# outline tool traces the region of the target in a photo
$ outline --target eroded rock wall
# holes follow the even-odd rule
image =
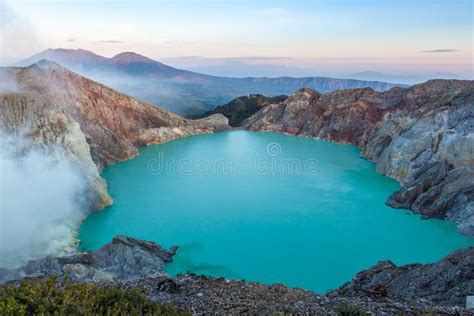
[[[62,159],[68,159],[71,163],[83,176],[87,183],[87,191],[82,193],[87,195],[83,200],[86,205],[82,205],[91,210],[101,209],[111,204],[112,200],[107,191],[107,184],[100,176],[98,169],[91,157],[89,145],[77,122],[64,113],[60,107],[54,104],[49,100],[33,92],[16,92],[18,93],[0,94],[0,130],[4,137],[10,138],[7,143],[8,149],[12,154],[20,157],[32,150],[41,150],[52,163]]]

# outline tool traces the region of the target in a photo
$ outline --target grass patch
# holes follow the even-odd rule
[[[119,285],[100,285],[84,283],[74,284],[66,280],[62,284],[58,283],[56,276],[48,279],[33,279],[24,281],[19,284],[5,285],[0,286],[0,315],[30,315],[34,314],[45,315],[128,315],[181,315],[174,308],[155,303],[148,299],[142,291],[136,288],[126,289]]]
[[[362,308],[358,306],[345,301],[341,301],[336,308],[338,315],[343,316],[366,316],[370,315],[369,313]]]

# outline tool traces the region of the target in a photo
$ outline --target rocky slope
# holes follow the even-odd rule
[[[8,269],[0,268],[0,283],[15,281],[34,276],[51,276],[55,275],[61,277],[68,275],[71,280],[77,282],[97,282],[130,281],[149,277],[166,276],[163,270],[164,264],[172,261],[172,256],[176,253],[177,247],[173,246],[169,251],[162,248],[154,242],[143,241],[124,236],[116,236],[111,243],[107,244],[95,252],[76,253],[62,257],[48,257],[36,260],[32,260],[26,265],[17,269]]]
[[[328,295],[320,295],[297,288],[288,288],[279,284],[269,286],[254,282],[230,281],[220,278],[213,278],[191,275],[184,275],[173,278],[163,272],[163,263],[170,262],[176,250],[174,246],[169,252],[153,242],[142,241],[123,236],[117,236],[111,242],[95,252],[80,253],[58,258],[52,257],[31,261],[25,266],[14,270],[0,269],[0,283],[16,283],[34,276],[45,277],[57,275],[61,281],[66,274],[74,282],[93,282],[99,284],[106,284],[110,282],[122,282],[127,287],[140,287],[152,300],[173,305],[178,309],[195,313],[266,313],[283,312],[321,314],[359,314],[365,312],[371,312],[377,314],[411,314],[432,313],[452,315],[469,314],[463,309],[465,297],[474,287],[473,263],[470,259],[474,254],[474,247],[455,252],[438,263],[430,265],[412,265],[397,267],[388,262],[382,262],[370,269],[359,273],[354,280]],[[447,273],[441,279],[439,275],[441,271]]]
[[[324,92],[334,91],[338,89],[369,87],[379,91],[384,91],[397,85],[383,82],[319,77],[305,77],[301,78],[283,77],[272,78],[258,77],[235,78],[214,76],[178,69],[164,64],[133,52],[124,52],[110,58],[103,57],[82,49],[73,50],[69,49],[48,49],[18,63],[19,66],[28,66],[41,60],[46,59],[57,63],[85,76],[107,85],[137,98],[163,107],[181,115],[193,116],[201,114],[242,95],[255,94],[275,95],[288,94],[302,87],[309,87]]]
[[[342,90],[331,93],[321,94],[310,89],[302,89],[287,98],[284,102],[268,105],[242,123],[242,127],[252,130],[285,132],[290,134],[327,139],[333,141],[357,145],[363,149],[363,156],[376,163],[377,171],[400,181],[401,189],[390,197],[387,203],[394,207],[409,208],[427,218],[442,218],[456,222],[460,231],[474,237],[474,81],[444,80],[433,80],[405,89],[397,88],[381,93],[368,88],[351,90]]]
[[[239,97],[224,105],[219,106],[214,109],[203,114],[197,117],[205,117],[210,115],[219,113],[225,116],[229,119],[229,125],[234,127],[238,127],[242,122],[244,120],[260,110],[264,106],[271,104],[283,102],[287,97],[282,95],[273,97],[266,97],[262,95],[258,94],[251,94],[253,95]]]
[[[0,69],[3,78],[7,78],[15,83],[18,93],[4,93],[0,99],[0,107],[3,123],[0,128],[7,134],[18,134],[19,130],[35,143],[47,148],[51,144],[56,144],[63,148],[67,157],[81,165],[91,182],[92,191],[96,193],[91,209],[100,209],[110,204],[111,200],[106,191],[105,183],[98,174],[104,167],[117,162],[135,157],[138,153],[137,147],[160,143],[186,136],[217,131],[228,128],[227,119],[219,114],[200,120],[188,120],[155,106],[144,103],[72,72],[54,63],[47,61],[41,61],[26,68],[13,67]]]
[[[43,151],[52,163],[67,158],[78,171],[79,169],[89,185],[85,194],[85,207],[91,209],[100,209],[110,204],[112,200],[108,194],[106,182],[102,179],[90,153],[90,147],[78,123],[69,116],[65,114],[61,107],[51,102],[46,98],[35,92],[16,92],[0,94],[0,129],[3,138],[7,138],[8,151],[14,155],[20,157],[31,150],[38,150]]]
[[[355,297],[366,294],[372,296],[395,297],[403,297],[411,299],[422,298],[429,300],[437,304],[453,306],[464,306],[466,301],[466,296],[474,294],[474,247],[471,248],[463,249],[456,251],[439,261],[432,264],[411,264],[398,267],[393,263],[389,261],[383,261],[369,269],[361,272],[356,275],[353,280],[332,293],[336,295],[355,296]]]

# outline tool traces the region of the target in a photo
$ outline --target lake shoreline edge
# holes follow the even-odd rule
[[[91,118],[83,116],[79,111],[73,111],[65,114],[57,111],[59,106],[67,107],[62,104],[52,106],[52,112],[47,108],[49,100],[54,97],[53,92],[47,91],[45,96],[46,102],[41,99],[41,103],[45,105],[45,112],[34,112],[32,115],[42,115],[48,119],[67,118],[66,128],[74,129],[74,133],[81,131],[80,135],[82,143],[80,149],[72,147],[65,150],[72,157],[82,163],[81,167],[89,177],[91,183],[92,193],[99,193],[93,197],[98,199],[92,203],[94,209],[98,209],[111,204],[106,191],[106,185],[98,175],[98,170],[102,170],[104,166],[120,161],[134,157],[136,154],[136,147],[141,147],[150,144],[156,144],[194,134],[205,133],[211,133],[217,131],[229,129],[228,122],[225,117],[217,115],[210,118],[196,121],[186,120],[169,113],[165,113],[160,109],[153,109],[153,106],[141,103],[136,100],[107,88],[92,81],[81,77],[53,63],[45,61],[41,61],[36,65],[26,68],[25,72],[27,71],[40,72],[40,78],[48,77],[53,78],[53,73],[55,80],[62,77],[74,83],[72,85],[80,84],[84,86],[86,93],[83,100],[90,100],[90,91],[99,90],[112,96],[118,98],[120,104],[133,104],[132,108],[126,110],[134,114],[139,112],[135,108],[140,108],[140,115],[144,115],[140,119],[148,115],[152,119],[128,123],[132,124],[143,125],[137,134],[133,128],[129,130],[113,130],[117,124],[111,123],[116,117],[111,117],[101,118],[104,125],[110,124],[113,137],[106,138],[106,143],[99,143],[102,141],[100,132],[89,134],[86,144],[86,139],[80,128],[86,129],[90,127]],[[452,103],[459,104],[462,99],[465,106],[471,105],[474,97],[473,91],[474,87],[474,83],[467,83],[455,80],[437,80],[432,82],[428,82],[426,86],[420,85],[415,88],[403,89],[395,88],[388,91],[385,95],[391,100],[399,98],[407,91],[414,92],[418,89],[422,90],[426,88],[429,94],[438,89],[441,91],[441,102],[434,102],[435,105]],[[393,206],[402,205],[408,205],[410,209],[421,207],[426,203],[432,203],[432,195],[425,196],[425,199],[417,202],[416,199],[422,193],[426,193],[427,188],[424,186],[417,186],[416,183],[412,186],[408,186],[408,190],[400,193],[391,199]],[[466,174],[459,174],[458,170],[453,174],[446,174],[455,169],[446,169],[446,165],[433,163],[430,160],[429,168],[418,170],[421,174],[430,183],[436,186],[446,179],[453,181],[452,177],[460,177],[472,174],[470,168]],[[294,114],[299,114],[298,104],[300,105],[298,98],[303,97],[303,105],[307,106],[312,102],[310,99],[316,96],[305,88],[294,96],[290,96],[295,102],[285,102],[284,110],[289,104],[290,108],[295,108]],[[467,258],[472,260],[473,254],[473,247],[455,252],[448,257],[448,263],[441,261],[439,263],[442,269],[448,269],[463,264],[464,261],[458,260],[459,253],[463,253],[467,252]],[[270,110],[275,110],[282,111],[282,105],[270,105],[253,116],[257,119],[252,122],[244,124],[258,124],[255,126],[248,125],[245,127],[251,130],[256,129],[265,129],[262,127],[255,127],[260,123],[265,121],[267,117],[262,120],[262,116],[268,115]],[[356,89],[351,92],[358,95],[357,101],[360,106],[367,107],[363,101],[372,98],[380,97],[380,95],[373,95],[374,91],[370,89]],[[29,95],[14,96],[22,99],[20,103],[23,107],[38,96],[29,94]],[[370,296],[369,302],[365,301],[366,306],[370,306],[370,301],[378,296],[385,297],[387,293],[383,290],[378,294],[378,290],[373,293],[374,297]],[[290,134],[299,134],[301,130],[296,130],[292,128],[295,126],[284,126],[286,131],[291,132]],[[466,286],[472,286],[474,279],[472,275],[466,275]],[[372,157],[380,157],[380,152],[370,152],[367,153],[367,159],[372,160]],[[86,156],[81,156],[84,152],[86,145],[88,150],[90,145],[94,151],[93,156],[89,151]],[[372,139],[377,143],[386,145],[385,143],[388,138],[383,137],[379,139]],[[404,305],[406,311],[416,310],[416,306]],[[437,171],[443,173],[444,177],[442,180],[435,177]],[[20,72],[24,70],[22,70],[11,70],[15,72],[17,76],[28,76]],[[429,108],[427,110],[430,115],[437,115],[436,110]],[[439,214],[435,212],[431,215],[434,217],[438,216],[444,219],[446,214]],[[103,113],[94,113],[95,109],[89,109],[94,116],[100,117]],[[414,196],[410,194],[414,189],[422,192]],[[464,210],[461,209],[456,215],[465,216]],[[200,293],[193,292],[185,294],[191,297]],[[337,98],[339,92],[326,95]],[[55,130],[49,137],[53,139],[58,131]],[[439,142],[434,144],[436,149],[440,148],[439,145],[445,143]],[[17,105],[16,101],[9,103],[13,107]],[[54,260],[51,256],[41,260]],[[112,151],[111,156],[107,156],[108,149]],[[396,173],[387,172],[388,174],[397,177]],[[451,108],[445,106],[444,110],[451,111]],[[159,126],[163,123],[164,117],[166,122],[165,126]],[[68,97],[61,96],[62,100],[68,100]],[[97,100],[88,104],[97,105]],[[472,267],[472,261],[468,262],[468,267]],[[47,145],[48,139],[41,140]],[[450,134],[446,133],[448,141],[450,139]],[[467,230],[467,232],[472,235],[474,231]],[[426,299],[430,299],[431,294],[427,294]],[[126,118],[131,120],[135,118],[132,116]],[[395,147],[394,150],[399,150],[401,147]],[[467,169],[463,167],[459,170],[464,171]],[[383,111],[376,113],[377,115],[381,115]],[[410,105],[404,104],[403,105],[410,108]],[[158,127],[151,127],[154,123]],[[460,203],[457,199],[452,201]],[[380,130],[381,126],[375,126]],[[472,143],[466,143],[467,147]],[[455,98],[451,97],[454,92]],[[79,106],[84,106],[85,102]],[[92,145],[87,144],[92,141]],[[450,265],[445,267],[445,263]],[[393,266],[388,269],[393,270]],[[211,278],[209,280],[219,280]],[[415,267],[420,265],[413,264]],[[12,100],[6,100],[7,103]],[[460,163],[464,161],[461,158]],[[425,214],[427,217],[431,214]],[[408,268],[402,268],[403,271]],[[387,307],[386,304],[381,307]],[[354,124],[358,124],[356,120]],[[107,133],[107,137],[111,135]],[[115,139],[115,143],[111,141]],[[417,157],[419,153],[415,153]],[[65,256],[66,260],[69,256]],[[380,265],[377,269],[381,269]],[[463,155],[467,153],[462,152]],[[362,95],[365,99],[361,98]],[[89,132],[94,130],[90,129]]]

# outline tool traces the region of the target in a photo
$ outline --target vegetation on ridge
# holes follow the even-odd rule
[[[0,315],[30,315],[35,314],[74,315],[175,315],[179,314],[174,308],[158,304],[148,299],[143,292],[136,288],[125,288],[119,285],[99,285],[87,283],[73,284],[66,279],[63,283],[57,282],[57,276],[47,279],[40,279],[34,278],[19,284],[4,285],[0,286]]]
[[[282,102],[288,97],[283,95],[280,96],[268,97],[258,94],[254,94],[252,95],[239,97],[224,105],[216,107],[216,108],[197,117],[205,117],[209,115],[219,113],[225,115],[229,120],[229,124],[233,127],[238,127],[241,123],[243,121],[254,114],[258,111],[263,107],[269,104],[278,103]]]

